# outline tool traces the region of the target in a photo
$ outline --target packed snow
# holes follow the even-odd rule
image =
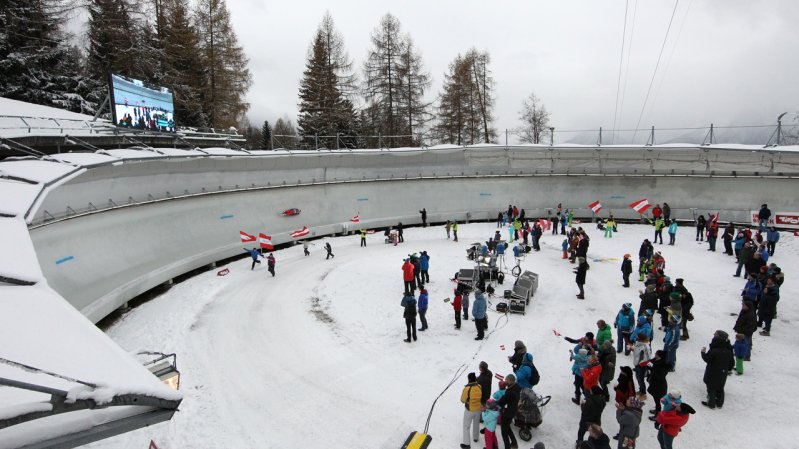
[[[310,256],[304,257],[301,245],[277,251],[277,276],[272,278],[263,262],[251,271],[249,258],[203,273],[124,315],[107,333],[126,350],[154,349],[176,353],[184,400],[179,413],[167,424],[149,427],[91,445],[96,448],[142,448],[152,439],[161,448],[399,448],[411,431],[422,431],[433,401],[464,365],[466,369],[436,403],[429,429],[433,448],[460,447],[463,406],[459,400],[467,372],[478,372],[479,361],[486,361],[493,373],[511,373],[508,359],[516,339],[524,340],[542,376],[536,391],[553,399],[544,409],[543,423],[528,442],[518,441],[523,449],[541,440],[550,448],[573,448],[581,409],[572,403],[571,345],[555,333],[577,338],[595,329],[598,318],[612,323],[622,303],[631,302],[637,308],[642,285],[634,272],[630,289],[623,288],[620,267],[623,253],[633,254],[634,270],[641,240],[652,237],[652,226],[623,224],[610,240],[592,224],[584,224],[591,238],[585,300],[577,300],[572,263],[561,258],[562,235],[544,234],[541,251],[528,254],[520,267],[540,274],[539,288],[525,314],[502,315],[493,309],[500,297],[491,298],[487,339],[475,342],[474,322],[468,321],[456,331],[452,306],[444,299],[453,297],[451,277],[459,268],[472,268],[465,251],[472,242],[482,242],[494,235],[495,223],[461,224],[458,243],[447,239],[443,226],[405,229],[405,242],[396,246],[384,244],[382,233],[370,234],[366,248],[360,248],[358,235],[314,240]],[[770,338],[755,334],[752,361],[746,363],[744,376],[730,376],[726,386],[727,398],[723,409],[710,410],[700,405],[706,394],[700,349],[709,343],[716,329],[731,331],[740,308],[743,279],[734,277],[735,259],[724,254],[721,240],[715,253],[694,240],[694,228],[680,227],[675,246],[654,245],[666,258],[666,274],[673,280],[682,277],[695,299],[689,339],[680,343],[676,372],[668,375],[669,388],[681,389],[683,400],[697,410],[674,443],[678,447],[757,447],[775,449],[793,447],[791,390],[799,364],[790,347],[799,315],[793,300],[799,290],[791,269],[799,260],[799,243],[792,233],[783,232],[771,261],[784,268],[786,278]],[[406,344],[401,302],[403,289],[401,263],[408,254],[424,250],[430,254],[428,331],[418,332],[418,341]],[[657,448],[656,431],[646,412],[655,405],[650,397],[645,406],[637,448]],[[610,437],[618,430],[612,401],[604,410],[602,425]],[[653,349],[662,349],[663,331],[655,330]],[[335,257],[325,260],[324,242],[330,241]],[[631,356],[618,355],[617,366],[632,365]],[[515,263],[511,254],[505,256],[508,271]],[[509,273],[498,295],[514,280]],[[231,271],[225,277],[216,274],[225,267]],[[471,447],[484,447],[482,439]]]

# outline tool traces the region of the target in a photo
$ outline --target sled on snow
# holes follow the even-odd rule
[[[291,209],[284,210],[282,213],[283,216],[296,216],[300,214],[301,210],[297,208],[289,208]]]

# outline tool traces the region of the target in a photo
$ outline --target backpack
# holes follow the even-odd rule
[[[540,379],[540,375],[537,369],[533,363],[531,371],[530,382],[532,386],[536,386],[539,383]]]

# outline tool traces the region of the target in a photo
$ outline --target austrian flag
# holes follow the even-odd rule
[[[248,234],[244,231],[240,231],[240,236],[242,244],[243,243],[255,242],[257,238],[253,235]]]
[[[602,209],[602,206],[599,201],[595,201],[595,202],[589,204],[588,206],[595,214],[600,212],[599,211]]]
[[[651,205],[648,201],[647,199],[643,199],[630,204],[630,207],[640,214],[644,214]]]
[[[273,244],[272,246],[271,236],[260,233],[259,236],[259,240],[260,248],[272,251],[274,248]]]
[[[361,215],[357,214],[349,220],[351,221],[349,222],[358,223],[360,222],[360,216]]]
[[[290,234],[292,238],[298,238],[309,235],[310,234],[310,230],[305,225],[302,229],[294,231]]]

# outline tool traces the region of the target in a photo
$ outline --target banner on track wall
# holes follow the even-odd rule
[[[799,229],[799,212],[781,212],[773,212],[772,215],[768,221],[768,226],[776,226],[780,228]],[[755,227],[759,226],[759,221],[758,217],[759,211],[752,210],[750,224]]]

